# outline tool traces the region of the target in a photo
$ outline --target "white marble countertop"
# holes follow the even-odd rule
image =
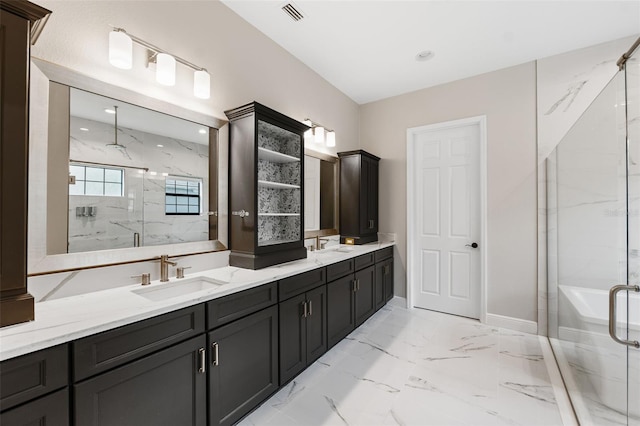
[[[135,293],[134,290],[159,288],[168,285],[174,286],[181,281],[175,278],[164,284],[154,280],[150,286],[132,285],[48,301],[35,304],[35,321],[0,328],[0,361],[12,358],[146,319],[281,279],[394,245],[388,243],[374,243],[358,246],[338,246],[321,251],[308,253],[308,258],[254,271],[229,266],[186,275],[184,279],[186,284],[199,276],[225,283],[214,288],[195,291],[158,301],[152,301]],[[352,249],[348,252],[341,251]]]

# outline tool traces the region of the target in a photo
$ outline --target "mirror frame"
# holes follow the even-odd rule
[[[335,226],[334,228],[329,228],[304,232],[304,239],[336,235],[339,235],[339,193],[340,187],[339,183],[340,177],[340,163],[339,158],[307,148],[305,148],[304,155],[319,159],[326,162],[333,163],[334,167],[333,174],[334,172],[334,201],[333,222]]]
[[[228,121],[191,110],[120,87],[100,81],[64,67],[35,58],[31,58],[32,65],[43,73],[48,80],[49,86],[53,83],[86,91],[173,116],[209,127],[210,159],[214,154],[218,161],[210,169],[209,176],[216,176],[215,199],[216,209],[212,212],[217,221],[210,221],[210,233],[221,230],[220,217],[227,209],[226,203],[221,210],[219,195],[220,185],[219,129]],[[192,255],[227,250],[226,246],[218,240],[213,240],[152,246],[73,253],[46,254],[47,239],[46,230],[36,245],[40,248],[40,253],[28,251],[28,277],[55,273],[153,260],[161,254],[172,256]],[[60,118],[60,111],[56,111],[48,104],[46,115]],[[211,197],[209,203],[213,206]]]

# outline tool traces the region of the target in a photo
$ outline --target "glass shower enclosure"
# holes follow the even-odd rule
[[[567,134],[547,160],[548,254],[549,338],[579,422],[584,425],[640,425],[640,350],[636,344],[640,337],[640,292],[636,292],[640,278],[640,54],[633,54]]]

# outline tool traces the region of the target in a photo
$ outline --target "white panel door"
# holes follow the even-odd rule
[[[478,319],[480,312],[480,212],[480,127],[477,123],[463,126],[422,132],[415,135],[415,151],[413,156],[414,170],[413,194],[416,208],[414,228],[416,232],[413,257],[417,261],[413,263],[414,306]]]

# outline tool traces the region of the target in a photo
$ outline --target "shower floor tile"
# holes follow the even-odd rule
[[[468,425],[563,425],[538,336],[526,334],[481,324],[477,321],[425,310],[409,310],[392,304],[387,305],[242,421],[239,425]]]

